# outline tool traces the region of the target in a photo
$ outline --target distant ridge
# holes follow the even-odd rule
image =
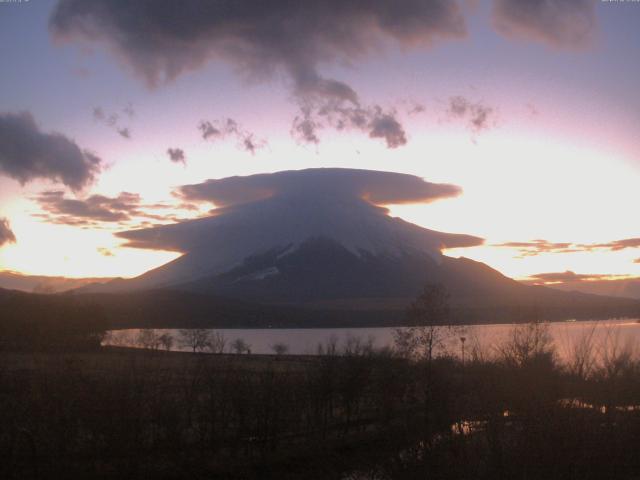
[[[11,271],[0,271],[0,288],[4,288],[10,290],[18,290],[37,293],[57,293],[82,287],[91,284],[105,283],[114,279],[112,278],[72,278],[57,276],[33,275],[27,275]]]

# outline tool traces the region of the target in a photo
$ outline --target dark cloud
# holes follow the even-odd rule
[[[497,31],[510,38],[529,40],[543,43],[553,48],[568,49],[580,49],[590,44],[593,38],[596,27],[595,10],[595,2],[591,0],[494,0],[493,17],[493,22]]]
[[[242,148],[253,155],[258,149],[263,148],[266,144],[265,140],[256,139],[253,134],[249,134],[241,137]]]
[[[115,112],[107,113],[102,107],[98,106],[93,108],[92,115],[94,121],[103,124],[113,130],[123,138],[128,140],[132,138],[131,128],[128,126],[123,126],[121,123],[121,115]],[[134,116],[134,112],[132,104],[128,103],[121,111],[130,119]]]
[[[131,139],[131,132],[129,128],[119,128],[118,130],[117,128],[117,133],[122,137],[126,139]]]
[[[101,169],[101,159],[89,151],[81,149],[74,141],[59,133],[44,133],[39,129],[30,113],[24,112],[19,114],[9,113],[0,114],[0,173],[16,180],[23,184],[38,179],[45,179],[64,184],[74,190],[79,190],[93,182]]]
[[[16,243],[16,238],[10,226],[9,221],[5,218],[0,218],[0,247],[6,244],[11,243]]]
[[[230,63],[249,76],[266,76],[282,70],[291,78],[295,92],[304,96],[313,95],[353,100],[356,94],[349,86],[337,80],[324,78],[318,73],[317,66],[323,62],[349,61],[381,49],[382,43],[390,39],[406,47],[431,46],[436,40],[461,38],[466,35],[465,22],[457,2],[449,0],[375,0],[367,3],[357,0],[326,0],[315,2],[292,2],[288,0],[275,0],[267,2],[208,0],[184,0],[180,2],[145,0],[133,2],[126,0],[59,0],[50,19],[50,30],[56,39],[104,43],[151,86],[174,79],[185,72],[197,69],[212,60],[222,60]]]
[[[120,116],[116,113],[106,113],[102,107],[94,107],[92,111],[92,115],[93,119],[97,122],[102,123],[110,127],[116,127],[119,121]]]
[[[201,132],[203,139],[207,140],[211,138],[217,138],[222,136],[222,131],[215,127],[214,128],[213,124],[209,121],[204,120],[199,123],[198,128]]]
[[[371,121],[370,124],[369,136],[372,138],[384,138],[388,148],[396,148],[407,143],[406,135],[402,126],[397,120],[393,114],[389,113],[383,113],[378,107],[378,110]]]
[[[92,195],[82,200],[71,198],[66,198],[65,193],[61,191],[48,191],[39,195],[36,200],[43,209],[54,216],[58,223],[69,224],[75,224],[85,222],[123,222],[130,219],[130,214],[138,209],[140,202],[140,195],[124,192],[117,197],[112,198],[101,195]]]
[[[168,154],[170,160],[175,163],[181,163],[186,166],[186,158],[185,154],[183,150],[179,148],[168,148],[167,151],[167,156]]]
[[[320,140],[317,134],[317,130],[322,128],[322,124],[316,119],[315,111],[308,105],[301,106],[299,114],[294,118],[291,129],[291,135],[301,142],[306,143],[318,144]]]
[[[465,20],[456,0],[326,0],[314,2],[294,2],[283,0],[264,2],[209,0],[191,0],[176,2],[109,0],[60,0],[50,17],[50,29],[56,39],[104,43],[151,87],[173,80],[185,72],[200,68],[210,61],[222,60],[236,67],[239,72],[252,79],[269,77],[283,72],[302,108],[291,129],[297,138],[308,143],[319,143],[317,130],[320,126],[339,128],[335,123],[317,121],[330,108],[354,128],[351,115],[362,108],[370,117],[360,128],[374,138],[383,138],[391,149],[406,143],[405,134],[395,115],[389,112],[381,116],[370,112],[378,107],[361,104],[356,90],[342,81],[322,76],[318,69],[319,64],[350,62],[383,49],[390,39],[403,47],[429,47],[439,40],[459,39],[466,36]],[[239,143],[252,153],[258,145],[251,137],[245,137]],[[212,124],[206,137],[216,136],[217,127]]]
[[[63,191],[46,191],[34,198],[45,213],[34,214],[35,217],[40,218],[49,223],[86,227],[98,227],[105,224],[113,224],[124,225],[140,219],[152,220],[162,222],[170,222],[183,220],[174,214],[162,214],[154,213],[155,210],[193,210],[190,204],[171,205],[165,204],[144,204],[139,194],[124,192],[115,197],[110,197],[102,195],[92,195],[84,199],[68,198]]]
[[[258,139],[255,134],[244,129],[238,122],[231,118],[225,118],[211,122],[208,120],[203,120],[197,125],[203,139],[213,141],[225,139],[229,137],[235,138],[239,148],[253,154],[259,149],[267,146],[267,141],[263,139]]]
[[[406,134],[394,110],[385,111],[382,107],[375,105],[371,107],[363,107],[359,102],[353,103],[347,103],[333,99],[328,100],[310,101],[301,102],[300,112],[294,119],[291,131],[292,135],[300,142],[318,144],[320,140],[318,131],[327,128],[332,128],[339,131],[348,130],[354,130],[364,132],[371,138],[380,138],[384,139],[388,148],[397,148],[407,143]]]
[[[473,102],[462,96],[454,96],[449,99],[448,115],[452,118],[464,120],[473,133],[477,133],[490,127],[495,116],[495,112],[493,108],[480,102]]]
[[[611,242],[601,243],[585,244],[565,242],[566,243],[555,243],[540,239],[526,242],[510,242],[491,245],[495,247],[511,248],[519,250],[520,257],[535,256],[546,253],[566,253],[589,252],[597,250],[620,251],[629,248],[640,248],[640,238],[630,238],[628,239],[616,240]]]
[[[260,200],[272,197],[303,194],[312,195],[320,191],[338,198],[343,197],[360,198],[377,205],[415,203],[427,203],[440,199],[458,196],[463,191],[455,185],[430,183],[416,176],[405,174],[364,170],[333,168],[311,169],[296,171],[285,171],[272,174],[260,174],[243,177],[232,177],[215,180],[208,180],[203,183],[183,186],[178,191],[179,195],[190,201],[208,201],[220,206],[231,206]]]

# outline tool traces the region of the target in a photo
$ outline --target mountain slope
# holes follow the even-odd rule
[[[314,238],[291,250],[287,247],[277,248],[248,258],[240,265],[226,272],[175,286],[170,289],[133,291],[129,293],[98,293],[77,295],[86,301],[102,305],[115,327],[153,326],[158,327],[211,326],[238,327],[265,327],[360,326],[401,325],[405,320],[405,310],[426,282],[442,283],[451,295],[452,321],[466,323],[492,323],[529,321],[533,319],[559,320],[568,318],[593,319],[621,316],[640,317],[640,302],[580,293],[566,293],[543,287],[522,285],[482,263],[464,258],[442,257],[439,263],[427,256],[407,256],[402,258],[367,254],[355,254],[331,239]]]
[[[296,250],[282,252],[277,249],[248,259],[241,265],[227,272],[181,285],[183,290],[240,298],[263,303],[291,304],[304,306],[361,309],[403,309],[415,298],[426,283],[440,283],[448,290],[453,307],[469,309],[521,307],[543,309],[549,307],[581,310],[585,308],[603,308],[639,304],[635,302],[579,293],[566,293],[542,287],[526,286],[501,274],[483,263],[464,258],[441,257],[439,263],[426,255],[413,254],[396,257],[387,255],[374,255],[364,252],[359,255],[351,252],[332,239],[314,238],[302,243]]]

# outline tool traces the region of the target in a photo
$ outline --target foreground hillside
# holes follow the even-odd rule
[[[604,363],[595,366],[578,354],[571,365],[558,366],[542,330],[524,329],[494,357],[472,351],[464,364],[452,359],[406,358],[399,354],[358,349],[312,357],[191,354],[156,351],[107,350],[90,353],[0,353],[0,478],[11,480],[30,478],[101,479],[189,479],[198,478],[323,480],[353,478],[396,480],[423,478],[462,479],[565,479],[638,478],[640,466],[634,447],[640,435],[640,365],[624,351],[609,350]]]

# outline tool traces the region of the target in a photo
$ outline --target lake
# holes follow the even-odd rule
[[[249,345],[252,354],[272,354],[274,344],[285,344],[288,348],[288,353],[301,355],[317,353],[319,344],[326,345],[334,342],[340,352],[350,342],[372,343],[375,348],[392,347],[394,328],[388,327],[373,328],[283,329],[216,329],[211,331],[222,335],[226,341],[226,351],[230,351],[230,344],[237,339],[241,339]],[[640,322],[635,319],[611,319],[599,321],[554,322],[546,324],[551,337],[561,360],[570,356],[576,347],[587,338],[591,338],[591,346],[597,352],[607,347],[627,348],[635,351],[640,342]],[[447,330],[443,332],[446,338],[440,349],[459,356],[462,352],[462,336],[467,354],[476,347],[489,354],[496,351],[496,347],[509,338],[515,326],[511,324],[489,324],[459,327],[452,331]],[[141,330],[137,329],[111,331],[105,340],[104,345],[137,346],[137,339]],[[179,341],[180,335],[178,329],[155,329],[158,335],[168,332],[174,339],[172,350],[189,350],[188,347],[181,346]]]

